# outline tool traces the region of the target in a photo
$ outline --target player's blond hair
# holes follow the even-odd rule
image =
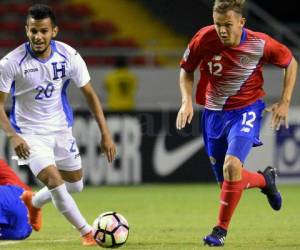
[[[227,12],[228,11],[232,10],[241,15],[244,16],[245,6],[245,4],[246,0],[215,0],[213,8],[213,11],[216,12],[223,14]]]

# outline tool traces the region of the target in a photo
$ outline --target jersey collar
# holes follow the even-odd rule
[[[45,59],[43,59],[36,57],[36,56],[32,50],[28,41],[26,44],[26,48],[30,55],[35,59],[42,63],[46,63],[47,62],[51,59],[53,55],[55,50],[55,46],[54,41],[51,41],[50,43],[51,49],[51,53],[49,57]]]
[[[243,44],[246,40],[247,38],[247,33],[245,28],[243,28],[242,32],[241,41],[240,39],[240,44],[239,45]]]

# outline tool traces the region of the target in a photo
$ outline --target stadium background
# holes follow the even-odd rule
[[[198,119],[202,111],[196,106],[196,114],[190,127],[180,132],[176,131],[174,124],[180,101],[178,83],[179,61],[190,38],[200,27],[211,23],[211,0],[110,0],[73,0],[38,1],[51,5],[57,14],[60,31],[57,39],[66,42],[78,50],[87,62],[93,85],[106,108],[107,99],[104,87],[104,76],[113,70],[113,66],[117,56],[124,56],[128,58],[130,70],[137,76],[138,84],[135,110],[131,112],[106,112],[107,120],[118,147],[118,157],[111,167],[99,152],[99,133],[96,125],[90,116],[83,98],[78,90],[71,87],[69,91],[69,100],[75,111],[74,133],[79,145],[85,169],[85,181],[93,185],[111,184],[115,185],[166,182],[210,182],[214,181],[203,147]],[[290,130],[276,133],[269,129],[270,116],[266,113],[261,134],[265,146],[252,152],[246,164],[248,169],[256,170],[271,164],[279,169],[279,181],[299,183],[300,177],[300,121],[299,114],[300,88],[298,82],[295,89],[290,117]],[[247,12],[247,27],[267,33],[288,45],[299,60],[300,44],[300,28],[294,1],[283,7],[279,3],[271,1],[249,1]],[[24,33],[24,19],[29,5],[37,1],[15,0],[2,0],[0,6],[0,53],[1,57],[26,40]],[[274,67],[266,67],[264,75],[267,95],[265,100],[269,105],[279,99],[282,87],[282,71]],[[0,131],[0,156],[8,161],[19,173],[24,180],[30,183],[34,181],[27,168],[18,167],[11,159],[13,153],[4,134]],[[9,102],[6,110],[10,109]]]

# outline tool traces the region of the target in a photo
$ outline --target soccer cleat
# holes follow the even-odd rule
[[[281,209],[282,203],[282,198],[280,193],[277,189],[275,181],[276,173],[276,169],[272,167],[268,166],[263,172],[259,171],[257,172],[264,176],[266,183],[266,187],[261,189],[261,192],[266,195],[269,203],[272,208],[277,211]]]
[[[90,232],[82,236],[81,235],[82,245],[85,246],[93,246],[97,245],[97,244],[94,238],[94,234],[92,230]]]
[[[42,213],[41,208],[35,208],[32,204],[32,198],[34,194],[32,191],[24,191],[22,195],[21,194],[21,198],[25,204],[28,210],[29,214],[29,220],[32,227],[35,231],[39,231],[41,229],[42,225]]]
[[[218,226],[216,226],[215,228],[214,226],[212,233],[203,238],[204,244],[204,245],[213,246],[224,246],[225,239],[227,234],[227,231],[224,229]]]

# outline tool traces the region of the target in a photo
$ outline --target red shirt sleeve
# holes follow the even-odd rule
[[[32,189],[23,182],[21,180],[16,174],[13,170],[5,161],[0,159],[0,185],[13,185],[18,186],[24,189],[25,190],[30,190]]]
[[[266,42],[264,52],[264,60],[266,63],[273,64],[282,68],[286,68],[290,63],[293,57],[292,53],[286,46],[267,35],[266,36]]]
[[[197,67],[200,63],[203,57],[203,46],[201,46],[203,42],[204,36],[207,32],[207,31],[211,29],[211,26],[207,26],[199,30],[192,39],[184,53],[183,57],[180,63],[181,68],[182,68],[187,72],[191,73],[194,72]]]

